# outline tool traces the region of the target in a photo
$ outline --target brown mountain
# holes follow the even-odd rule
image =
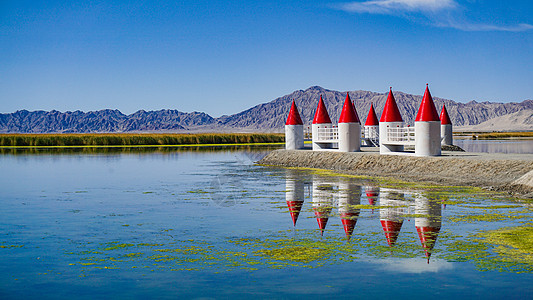
[[[174,132],[253,131],[269,132],[274,131],[282,131],[293,99],[295,100],[305,125],[310,125],[321,94],[334,124],[338,120],[347,92],[334,91],[315,86],[304,90],[299,90],[266,103],[260,104],[237,114],[215,118],[201,112],[186,113],[175,110],[145,111],[141,110],[127,116],[116,110],[105,110],[85,112],[32,111],[22,110],[14,113],[0,114],[0,133],[78,133],[101,132],[155,132],[159,131]],[[533,108],[533,99],[517,103],[470,102],[464,103],[433,97],[438,111],[445,103],[454,126],[471,126],[480,124],[496,118],[513,114],[511,126],[505,130],[512,130],[513,126],[520,130],[533,130],[530,113]],[[349,91],[350,97],[354,102],[361,121],[364,123],[371,103],[373,103],[379,118],[388,94],[365,91]],[[403,118],[408,124],[413,124],[422,96],[395,91],[394,95]]]
[[[338,120],[347,92],[329,90],[316,86],[307,89],[296,91],[267,103],[261,104],[235,115],[221,117],[217,119],[219,124],[234,128],[242,128],[252,130],[261,130],[265,131],[282,129],[289,111],[293,98],[297,105],[303,121],[307,125],[311,124],[320,95],[322,95],[331,119],[334,123]],[[491,119],[525,110],[533,109],[533,100],[528,100],[518,103],[507,103],[479,102],[473,101],[466,103],[460,103],[450,100],[434,97],[433,98],[439,114],[443,104],[445,104],[452,122],[456,126],[476,125]],[[366,91],[349,91],[350,97],[354,102],[361,121],[364,125],[371,103],[374,103],[374,107],[379,118],[383,109],[388,93],[378,93]],[[414,95],[393,91],[396,100],[401,114],[405,122],[413,125],[419,105],[422,99],[422,95]]]

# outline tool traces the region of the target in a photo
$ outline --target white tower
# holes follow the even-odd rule
[[[390,88],[389,94],[385,104],[384,108],[379,124],[380,153],[399,152],[404,150],[404,145],[384,145],[382,141],[387,141],[389,138],[389,133],[388,129],[391,129],[403,127],[403,120],[400,113],[392,92],[392,88]]]
[[[440,120],[427,85],[426,84],[426,89],[419,109],[415,121],[415,155],[420,156],[441,156],[441,146],[440,139],[441,135],[440,124]]]
[[[446,108],[444,104],[440,115],[441,125],[441,144],[444,145],[453,145],[453,135],[452,124]]]
[[[319,128],[332,128],[332,123],[328,113],[325,105],[322,99],[321,95],[319,101],[315,114],[312,125],[312,140],[313,150],[318,150],[332,148],[331,143],[317,143],[319,136]]]
[[[293,100],[285,126],[285,135],[286,149],[289,150],[302,149],[304,146],[304,142],[303,123],[300,116],[294,100]]]
[[[339,120],[338,131],[338,137],[339,139],[338,148],[340,152],[349,152],[360,151],[361,124],[354,106],[350,99],[348,92],[342,110]]]
[[[364,136],[368,146],[380,145],[379,144],[379,121],[375,112],[373,105],[371,102],[371,106],[367,117],[364,126],[365,134]]]

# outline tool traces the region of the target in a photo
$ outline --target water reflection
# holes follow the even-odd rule
[[[295,170],[289,169],[286,172],[286,200],[293,223],[295,227],[301,210],[304,203],[304,182],[298,178],[299,172]]]
[[[368,203],[373,206],[377,204],[377,202],[379,194],[379,188],[377,187],[369,186],[365,186],[365,193],[367,197]]]
[[[407,214],[408,203],[404,200],[404,193],[395,190],[382,188],[380,192],[380,220],[387,242],[390,247],[394,246],[397,240],[403,224],[405,214]]]
[[[357,185],[350,181],[339,181],[339,194],[338,209],[339,213],[347,239],[349,240],[353,232],[357,222],[360,213],[360,209],[357,209],[355,206],[360,204],[361,192],[361,186]]]
[[[321,235],[323,235],[325,229],[333,207],[334,206],[333,195],[333,184],[327,181],[319,176],[315,175],[313,178],[312,201],[312,205],[318,224],[318,226],[321,232]]]
[[[34,148],[30,147],[26,148],[14,148],[6,147],[0,148],[0,155],[61,155],[84,154],[134,154],[172,153],[181,152],[202,152],[206,153],[213,152],[227,151],[243,153],[256,161],[265,156],[260,153],[282,148],[278,145],[259,145],[255,146],[251,145],[244,146],[238,145],[230,145],[228,146],[188,146],[166,147],[153,146],[119,147],[68,147]]]
[[[454,139],[454,144],[462,148],[467,152],[498,153],[506,153],[529,154],[533,154],[533,140],[483,140],[461,139]]]
[[[431,252],[434,246],[441,228],[442,212],[441,203],[435,200],[429,198],[424,195],[418,194],[415,197],[415,216],[416,214],[415,223],[416,229],[429,264],[429,259],[431,255]]]
[[[415,228],[420,241],[421,248],[424,252],[428,262],[440,231],[442,219],[442,207],[440,201],[432,199],[425,194],[419,193],[407,194],[400,190],[370,186],[364,186],[364,193],[360,182],[345,178],[322,176],[315,174],[310,177],[311,181],[300,171],[289,169],[286,173],[286,199],[288,210],[295,227],[300,214],[307,212],[303,209],[305,198],[305,191],[307,186],[312,187],[311,200],[312,210],[322,237],[329,222],[340,219],[347,241],[351,240],[359,220],[363,215],[362,208],[370,208],[361,203],[361,197],[365,194],[369,204],[379,209],[379,223],[376,224],[377,217],[372,217],[373,209],[368,210],[370,222],[380,226],[384,234],[384,244],[395,248],[405,220],[414,216],[414,223],[415,227],[411,229],[409,234],[413,234]],[[338,212],[338,219],[333,212],[334,207]],[[369,226],[367,220],[362,226]]]

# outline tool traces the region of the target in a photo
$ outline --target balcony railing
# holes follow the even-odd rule
[[[387,133],[385,136],[386,138],[381,142],[387,144],[414,145],[415,143],[415,127],[405,126],[389,127],[388,125],[386,129]]]
[[[314,140],[317,142],[321,142],[325,141],[329,142],[334,141],[338,141],[338,129],[337,125],[332,127],[326,128],[317,128],[317,138]]]

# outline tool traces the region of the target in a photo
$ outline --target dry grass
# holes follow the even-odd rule
[[[14,147],[15,146],[33,147],[54,146],[132,146],[155,145],[197,145],[211,144],[215,145],[224,144],[244,144],[284,142],[284,134],[250,133],[241,133],[230,134],[216,133],[194,134],[114,134],[110,133],[108,134],[0,134],[0,146]]]
[[[472,136],[472,138],[476,139],[496,139],[519,138],[533,138],[533,131],[521,131],[517,132],[453,132],[454,136]]]
[[[493,139],[512,138],[522,138],[526,137],[529,138],[533,138],[533,131],[529,131],[531,132],[498,132],[486,133],[478,134],[477,137],[479,139]]]

